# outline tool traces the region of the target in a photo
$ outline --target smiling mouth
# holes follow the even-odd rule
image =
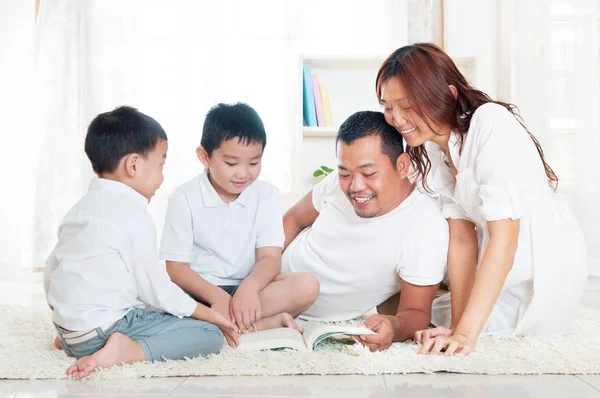
[[[371,201],[372,201],[373,197],[351,197],[351,198],[355,205],[360,207],[368,205]]]
[[[404,130],[400,130],[400,133],[403,135],[408,135],[415,131],[416,129],[416,127],[415,127],[408,129]]]

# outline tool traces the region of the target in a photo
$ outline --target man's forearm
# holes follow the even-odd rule
[[[167,270],[172,281],[197,300],[202,301],[211,305],[215,302],[224,297],[228,297],[228,294],[223,290],[205,280],[186,263],[173,262],[167,261]]]
[[[407,340],[412,339],[417,331],[425,329],[430,325],[431,316],[420,310],[409,310],[403,310],[394,316],[390,316],[394,329],[394,342],[401,342]]]

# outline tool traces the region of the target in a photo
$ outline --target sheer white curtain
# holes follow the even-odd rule
[[[37,128],[33,130],[34,140],[40,143],[36,157],[36,193],[32,213],[31,237],[26,244],[26,266],[40,267],[56,240],[55,230],[64,214],[85,191],[92,172],[83,150],[86,127],[95,115],[123,104],[131,105],[155,118],[165,129],[169,137],[169,152],[165,173],[165,182],[153,200],[150,209],[160,231],[168,195],[177,186],[200,172],[201,167],[195,156],[195,149],[199,142],[205,113],[217,102],[245,101],[256,109],[265,123],[268,139],[261,178],[277,185],[283,194],[289,193],[294,185],[293,149],[299,138],[293,136],[296,74],[299,53],[312,53],[365,55],[386,52],[406,43],[408,29],[407,0],[340,1],[221,0],[217,1],[111,0],[49,0],[41,2],[36,46]]]
[[[600,151],[600,0],[529,0],[524,2],[503,1],[498,4],[503,8],[499,22],[499,37],[507,45],[502,48],[506,80],[499,79],[498,86],[510,86],[508,99],[518,105],[530,130],[540,138],[549,162],[560,178],[559,191],[569,199],[583,228],[587,240],[591,274],[600,275],[600,179],[597,163]]]

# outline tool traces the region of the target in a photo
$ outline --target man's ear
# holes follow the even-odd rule
[[[209,167],[210,160],[209,156],[207,152],[202,146],[198,146],[196,150],[196,152],[197,156],[200,161],[205,167]]]
[[[410,168],[411,162],[410,157],[407,153],[403,153],[397,158],[396,163],[396,168],[401,174],[402,178],[404,178],[408,176]]]
[[[126,175],[131,178],[134,178],[137,174],[138,169],[139,165],[140,155],[135,153],[131,153],[133,154],[126,155],[122,161],[124,166]]]
[[[455,99],[455,101],[458,97],[458,94],[457,89],[454,85],[450,85],[448,86],[450,90],[451,91],[453,96]]]

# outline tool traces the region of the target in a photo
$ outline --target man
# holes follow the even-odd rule
[[[301,315],[310,320],[347,320],[363,314],[402,291],[395,315],[376,314],[365,321],[365,326],[377,332],[377,336],[365,336],[360,341],[373,351],[387,349],[393,341],[402,341],[412,338],[416,331],[427,328],[430,322],[432,301],[446,270],[448,239],[448,226],[433,199],[415,188],[408,178],[411,157],[404,153],[401,134],[385,122],[383,113],[366,111],[351,115],[340,127],[336,141],[339,174],[330,174],[284,215],[285,249],[282,260],[282,269],[287,272],[311,272],[320,281],[320,295],[316,302]]]

